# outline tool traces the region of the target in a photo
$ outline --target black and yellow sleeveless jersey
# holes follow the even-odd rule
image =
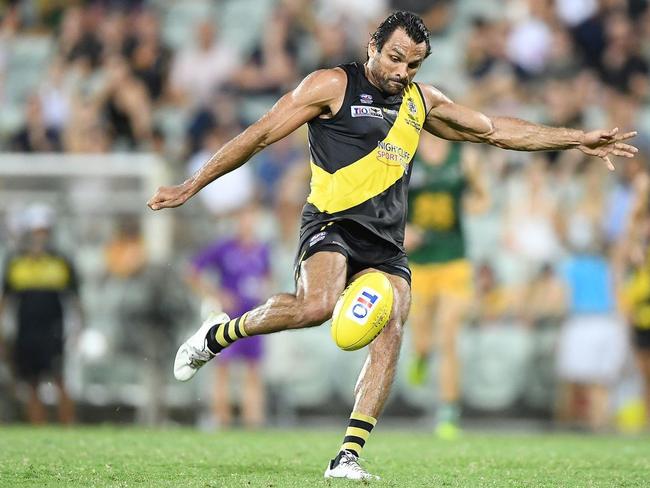
[[[462,167],[461,156],[461,142],[451,142],[444,161],[434,165],[421,160],[416,156],[416,166],[410,185],[408,221],[423,230],[423,243],[409,254],[410,260],[418,264],[446,262],[465,258],[465,244],[462,221],[462,199],[468,183]]]
[[[78,285],[76,272],[71,262],[66,258],[55,251],[48,251],[39,255],[33,255],[23,252],[19,252],[8,257],[4,267],[2,281],[2,295],[13,297],[16,301],[19,326],[27,328],[43,328],[52,323],[60,324],[63,316],[63,295],[67,293],[77,293]]]
[[[413,82],[400,94],[387,97],[368,81],[362,64],[352,63],[340,66],[347,73],[347,85],[342,107],[331,119],[314,118],[308,123],[311,164],[311,191],[302,214],[301,238],[327,222],[343,220],[352,221],[363,226],[378,239],[380,246],[383,241],[403,249],[404,229],[406,220],[408,183],[412,159],[417,147],[426,115],[424,100],[419,87]]]

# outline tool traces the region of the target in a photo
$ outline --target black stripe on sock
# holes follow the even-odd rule
[[[211,327],[206,335],[207,345],[208,349],[215,355],[219,353],[224,347],[216,341],[216,335],[218,328],[221,324],[216,324],[215,326]]]
[[[346,435],[344,439],[343,444],[348,443],[355,443],[359,445],[362,449],[366,441],[362,438],[357,436],[351,435]]]
[[[230,339],[229,332],[230,322],[228,322],[224,324],[224,340],[229,344],[230,344],[235,341]]]
[[[349,427],[353,427],[360,428],[369,432],[371,432],[374,426],[370,423],[365,421],[352,418],[349,422]]]
[[[240,323],[241,317],[240,317],[235,320],[234,328],[235,334],[239,340],[245,336],[241,333],[240,327]]]

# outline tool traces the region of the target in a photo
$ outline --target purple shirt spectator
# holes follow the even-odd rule
[[[265,290],[261,285],[270,275],[270,248],[265,244],[255,242],[244,244],[236,239],[218,241],[202,250],[193,260],[193,267],[200,272],[216,272],[220,278],[220,287],[231,295],[234,300],[234,305],[224,310],[233,318],[240,316],[258,305],[265,299]],[[260,360],[262,353],[262,336],[255,336],[237,341],[221,353],[219,357],[226,360],[238,358],[253,361]]]

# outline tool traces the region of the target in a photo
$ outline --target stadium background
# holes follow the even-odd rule
[[[183,280],[192,255],[209,242],[234,232],[233,211],[254,199],[263,211],[258,234],[273,248],[273,291],[293,290],[292,263],[297,242],[296,219],[308,188],[306,134],[302,130],[257,155],[253,161],[178,210],[153,215],[144,205],[156,185],[179,181],[313,69],[365,58],[366,39],[389,10],[406,8],[421,13],[432,32],[433,51],[417,78],[438,86],[457,101],[490,114],[512,115],[551,125],[637,129],[640,154],[634,161],[616,161],[618,171],[609,174],[600,161],[586,161],[578,152],[527,154],[482,147],[479,154],[492,197],[489,212],[466,219],[471,260],[484,270],[479,288],[485,292],[460,340],[463,363],[463,407],[470,419],[524,419],[544,425],[552,416],[556,388],[555,351],[564,314],[541,326],[538,319],[550,316],[543,303],[529,308],[539,269],[547,262],[558,273],[581,245],[596,249],[623,281],[624,273],[616,257],[636,195],[634,183],[646,169],[650,129],[648,58],[650,54],[650,12],[642,0],[391,1],[387,0],[307,1],[238,0],[226,1],[5,1],[0,28],[0,249],[6,253],[21,237],[26,211],[33,202],[46,203],[55,213],[56,241],[78,266],[88,334],[68,345],[65,372],[81,421],[187,422],[208,425],[211,380],[209,371],[190,384],[173,383],[170,362],[176,346],[198,320],[200,305]],[[320,419],[334,413],[339,421],[351,408],[351,391],[365,354],[337,351],[326,327],[266,337],[264,366],[270,424],[292,424],[301,416]],[[386,414],[399,419],[424,419],[435,407],[435,382],[416,390],[407,383],[404,360]],[[612,389],[613,413],[642,397],[641,384],[629,348]],[[0,368],[0,419],[15,422],[21,414],[8,392],[12,387],[8,366]],[[10,312],[3,319],[3,335],[10,339],[13,329]],[[49,403],[54,403],[54,389],[46,382],[40,389]],[[408,337],[401,356],[409,357]]]

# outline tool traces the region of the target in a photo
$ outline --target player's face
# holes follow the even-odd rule
[[[426,55],[426,44],[413,41],[403,29],[399,28],[393,32],[380,51],[377,51],[376,46],[371,42],[368,52],[369,58],[367,65],[373,82],[384,92],[390,95],[396,95],[403,91],[414,78]]]

